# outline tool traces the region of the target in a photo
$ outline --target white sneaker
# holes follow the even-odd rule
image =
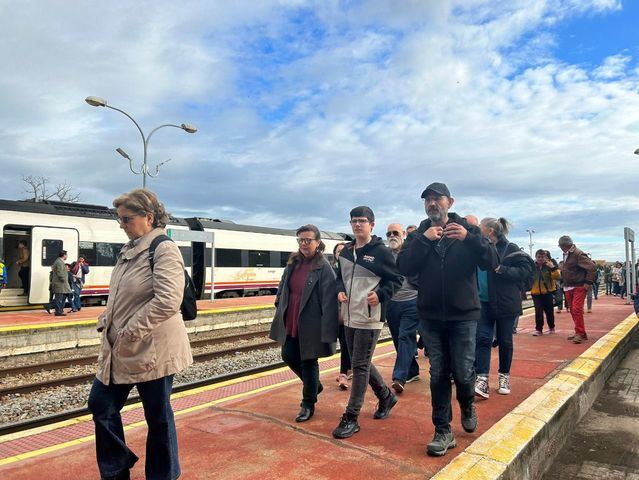
[[[510,387],[509,374],[505,374],[499,373],[498,376],[499,386],[498,393],[503,395],[507,395],[511,393]]]
[[[405,383],[411,383],[417,381],[421,380],[420,379],[419,375],[416,375],[412,377],[408,379],[407,379]]]
[[[479,375],[476,377],[475,390],[475,394],[485,399],[489,398],[489,385],[488,376]]]

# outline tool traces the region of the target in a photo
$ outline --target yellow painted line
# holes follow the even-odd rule
[[[561,409],[579,390],[587,379],[594,374],[602,363],[639,323],[637,316],[633,312],[552,378],[538,389],[473,442],[467,449],[456,457],[433,477],[432,480],[490,480],[499,478],[507,468],[537,435],[546,424],[550,423]]]
[[[66,328],[76,326],[96,325],[98,319],[86,319],[88,320],[83,320],[63,322],[57,322],[41,323],[7,326],[0,327],[0,332],[7,332],[45,329]],[[198,311],[198,315],[206,315],[233,312],[264,310],[274,308],[273,305],[255,305],[251,306],[229,307],[223,307]]]
[[[45,309],[41,306],[31,305],[25,305],[21,306],[14,306],[0,307],[0,312],[22,311],[29,310],[39,311]]]
[[[174,412],[174,417],[197,411],[225,402],[247,397],[254,394],[288,385],[300,381],[296,378],[277,383],[208,402]],[[93,440],[96,435],[87,436],[2,459],[0,459],[0,466],[39,456]],[[282,367],[274,370],[249,375],[213,385],[201,387],[171,395],[173,399],[189,396],[262,377],[275,374],[290,369],[286,367]],[[92,415],[84,415],[84,416],[32,429],[22,432],[18,432],[0,437],[0,443],[30,436],[90,420]],[[145,425],[147,421],[143,420],[123,426],[125,431]],[[124,412],[141,407],[141,401],[124,407],[121,411]],[[339,353],[332,356],[320,359],[320,363],[325,363],[339,357]],[[392,355],[394,351],[374,355],[373,359],[377,359]],[[339,366],[320,371],[324,374],[338,370]],[[390,341],[379,343],[377,347],[384,347],[390,344]]]
[[[64,322],[54,322],[38,324],[29,324],[9,326],[0,327],[0,332],[22,331],[29,330],[47,329],[58,328],[65,328],[75,326],[81,326],[94,325],[97,323],[97,319],[86,319],[88,320],[83,320]]]

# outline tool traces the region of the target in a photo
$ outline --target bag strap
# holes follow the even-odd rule
[[[173,241],[166,235],[159,235],[153,239],[149,247],[149,252],[148,252],[151,271],[153,271],[154,265],[154,257],[155,251],[158,245],[165,241]]]

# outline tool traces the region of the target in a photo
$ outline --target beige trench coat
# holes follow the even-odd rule
[[[153,273],[150,267],[148,252],[151,241],[157,236],[166,232],[162,229],[157,228],[147,234],[126,244],[121,251],[111,277],[107,307],[98,320],[97,330],[103,334],[96,377],[103,383],[129,384],[150,381],[179,372],[192,363],[192,356],[189,341],[180,310],[184,287],[183,260],[178,247],[171,241],[163,242],[156,248]]]

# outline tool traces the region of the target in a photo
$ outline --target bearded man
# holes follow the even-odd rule
[[[461,425],[466,432],[474,432],[477,427],[477,416],[474,405],[475,371],[474,367],[477,324],[480,318],[480,304],[477,285],[477,267],[489,272],[497,266],[497,254],[477,227],[471,225],[462,217],[449,211],[455,201],[444,183],[432,183],[422,193],[427,219],[421,222],[417,230],[409,234],[398,256],[398,268],[404,276],[418,276],[418,293],[417,306],[420,319],[420,330],[429,354],[430,364],[430,384],[432,408],[432,420],[435,427],[434,439],[427,445],[427,455],[444,456],[448,449],[457,446],[451,428],[452,415],[450,374],[452,374],[461,411]]]
[[[397,354],[392,376],[392,387],[397,394],[401,394],[404,390],[407,383],[419,380],[419,366],[415,358],[415,354],[417,346],[416,335],[419,324],[419,318],[417,310],[417,293],[416,284],[412,284],[409,278],[405,277],[400,288],[388,303],[386,318]],[[406,235],[401,224],[393,223],[387,226],[386,236],[388,245],[396,260],[402,247]]]

